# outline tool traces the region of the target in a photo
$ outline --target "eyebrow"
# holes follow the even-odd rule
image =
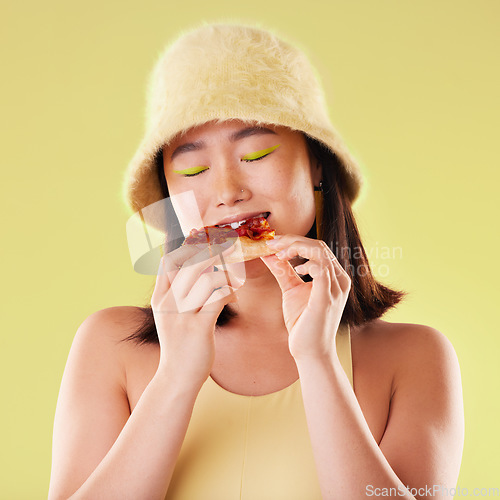
[[[262,127],[257,127],[248,127],[241,130],[235,132],[229,136],[229,142],[235,142],[244,138],[255,135],[265,135],[269,134],[278,135],[274,131],[268,128]],[[182,144],[175,149],[172,154],[170,160],[171,161],[177,156],[183,153],[194,151],[202,150],[206,146],[205,142],[200,140],[194,142]]]

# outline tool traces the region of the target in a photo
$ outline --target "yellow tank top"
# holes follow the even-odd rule
[[[299,379],[283,390],[260,396],[245,396],[230,392],[220,387],[210,376],[200,390],[165,500],[322,500],[307,424]],[[353,385],[349,326],[341,324],[336,337],[336,348],[342,367]]]

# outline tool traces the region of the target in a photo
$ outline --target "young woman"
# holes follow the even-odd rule
[[[49,498],[212,499],[337,499],[381,496],[446,498],[458,479],[463,442],[463,417],[459,366],[452,346],[442,334],[427,325],[385,323],[380,317],[405,296],[373,279],[351,210],[362,183],[360,170],[330,123],[315,75],[303,53],[267,31],[239,25],[207,25],[184,35],[160,57],[151,78],[147,133],[129,168],[126,185],[128,203],[138,212],[169,196],[175,212],[150,223],[165,228],[168,241],[149,306],[141,308],[118,307],[97,311],[84,321],[77,332],[62,381],[54,426],[53,461]],[[263,214],[278,237],[268,244],[275,254],[238,264],[223,265],[219,254],[208,253],[206,245],[179,245],[191,228],[239,222]],[[222,250],[227,257],[234,246]]]

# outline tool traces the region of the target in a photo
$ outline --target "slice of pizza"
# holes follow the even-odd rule
[[[266,245],[266,241],[274,239],[275,231],[269,226],[265,214],[235,223],[218,226],[206,226],[200,229],[193,229],[183,243],[183,245],[202,244],[215,245],[233,241],[240,245],[230,254],[223,259],[227,263],[243,262],[276,253],[277,252]]]

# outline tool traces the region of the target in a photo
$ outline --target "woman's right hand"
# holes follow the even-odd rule
[[[217,319],[225,304],[234,300],[234,291],[243,285],[244,280],[229,271],[214,270],[214,265],[221,263],[220,252],[223,256],[230,253],[234,248],[221,249],[215,256],[211,256],[208,246],[185,245],[163,256],[161,260],[151,303],[161,350],[158,370],[166,374],[169,379],[187,389],[199,390],[210,374],[215,355],[215,345],[214,332]]]

